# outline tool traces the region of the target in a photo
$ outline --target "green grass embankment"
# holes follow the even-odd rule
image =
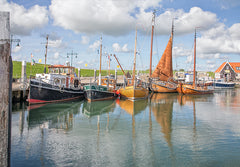
[[[27,62],[26,70],[27,78],[31,77],[30,76],[30,75],[34,76],[38,73],[43,73],[44,69],[44,64],[35,63],[37,64],[33,65],[32,67],[30,62]],[[22,62],[18,61],[13,61],[13,78],[21,78],[22,64]],[[81,77],[93,77],[94,75],[94,70],[92,69],[81,69]],[[101,74],[103,75],[101,76],[107,76],[108,74],[108,70],[102,70]],[[121,70],[117,70],[117,75],[123,75],[122,71]],[[114,75],[115,74],[115,70],[110,70],[110,73]],[[78,69],[76,67],[75,71],[77,75],[78,73]],[[97,77],[99,74],[99,70],[97,70],[96,73]],[[47,65],[47,72],[48,70],[48,66],[50,65]],[[131,74],[131,71],[130,72]]]

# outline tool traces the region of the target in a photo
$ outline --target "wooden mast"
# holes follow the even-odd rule
[[[193,86],[195,89],[196,84],[196,80],[195,82],[196,78],[196,27],[195,29],[194,42],[194,69],[193,82]]]
[[[154,10],[152,18],[152,27],[151,38],[151,42],[150,57],[150,66],[149,73],[149,77],[151,77],[152,73],[152,55],[153,41],[154,28],[155,18],[155,10]]]
[[[134,60],[133,71],[133,75],[132,80],[133,78],[133,84],[135,88],[135,75],[136,61],[136,52],[137,38],[137,27],[136,29],[135,42],[134,56]]]
[[[101,68],[102,54],[102,35],[100,38],[100,60],[99,73],[99,85],[101,85]]]

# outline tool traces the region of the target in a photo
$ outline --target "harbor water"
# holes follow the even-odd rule
[[[40,105],[27,106],[20,103],[13,105],[12,122],[11,155],[11,166],[21,166],[28,167],[36,166],[80,166],[87,167],[92,166],[117,167],[150,166],[203,167],[213,166],[220,167],[234,167],[240,166],[240,88],[215,91],[213,95],[200,95],[154,94],[146,100],[131,101],[118,99],[114,100],[89,103],[85,101]]]

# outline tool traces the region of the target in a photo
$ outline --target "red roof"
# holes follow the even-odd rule
[[[61,65],[52,65],[47,68],[75,68],[73,67]]]
[[[240,73],[240,64],[239,62],[225,62],[214,72],[217,73],[218,73],[223,69],[226,64],[227,63],[230,65],[235,72],[236,73]],[[239,67],[238,69],[235,67]]]

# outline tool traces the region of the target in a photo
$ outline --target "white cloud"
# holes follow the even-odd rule
[[[90,37],[84,36],[80,37],[82,38],[81,41],[82,44],[89,44],[90,39],[88,38]]]
[[[127,48],[127,44],[124,44],[122,48],[118,43],[114,43],[112,46],[112,47],[115,53],[116,52],[129,52],[129,49]]]
[[[102,41],[98,40],[96,41],[92,44],[89,46],[89,50],[90,49],[94,51],[100,47],[101,42]]]
[[[64,0],[53,0],[49,8],[52,16],[54,20],[54,24],[63,27],[63,28],[72,30],[76,32],[95,33],[102,33],[112,35],[119,35],[127,33],[131,30],[132,23],[134,23],[134,18],[129,13],[136,7],[127,1],[121,1],[105,0],[101,1],[95,0],[83,0],[79,1],[71,0],[66,1]]]
[[[233,25],[229,28],[227,28],[224,24],[220,24],[220,22],[217,26],[210,29],[204,32],[203,32],[201,37],[197,39],[198,47],[198,52],[200,52],[202,54],[214,54],[217,56],[216,54],[240,54],[240,41],[239,36],[240,38],[239,32],[240,24],[238,23]]]
[[[27,9],[22,6],[15,3],[9,3],[5,0],[1,0],[0,3],[0,10],[3,11],[9,11],[10,13],[11,30],[13,34],[22,35],[30,35],[33,30],[38,28],[42,27],[48,23],[48,12],[46,7],[41,7],[43,6],[36,5],[28,9]]]
[[[49,40],[49,44],[48,42],[49,46],[49,47],[56,48],[66,48],[66,43],[65,45],[62,41],[62,39],[57,39],[59,40]]]

